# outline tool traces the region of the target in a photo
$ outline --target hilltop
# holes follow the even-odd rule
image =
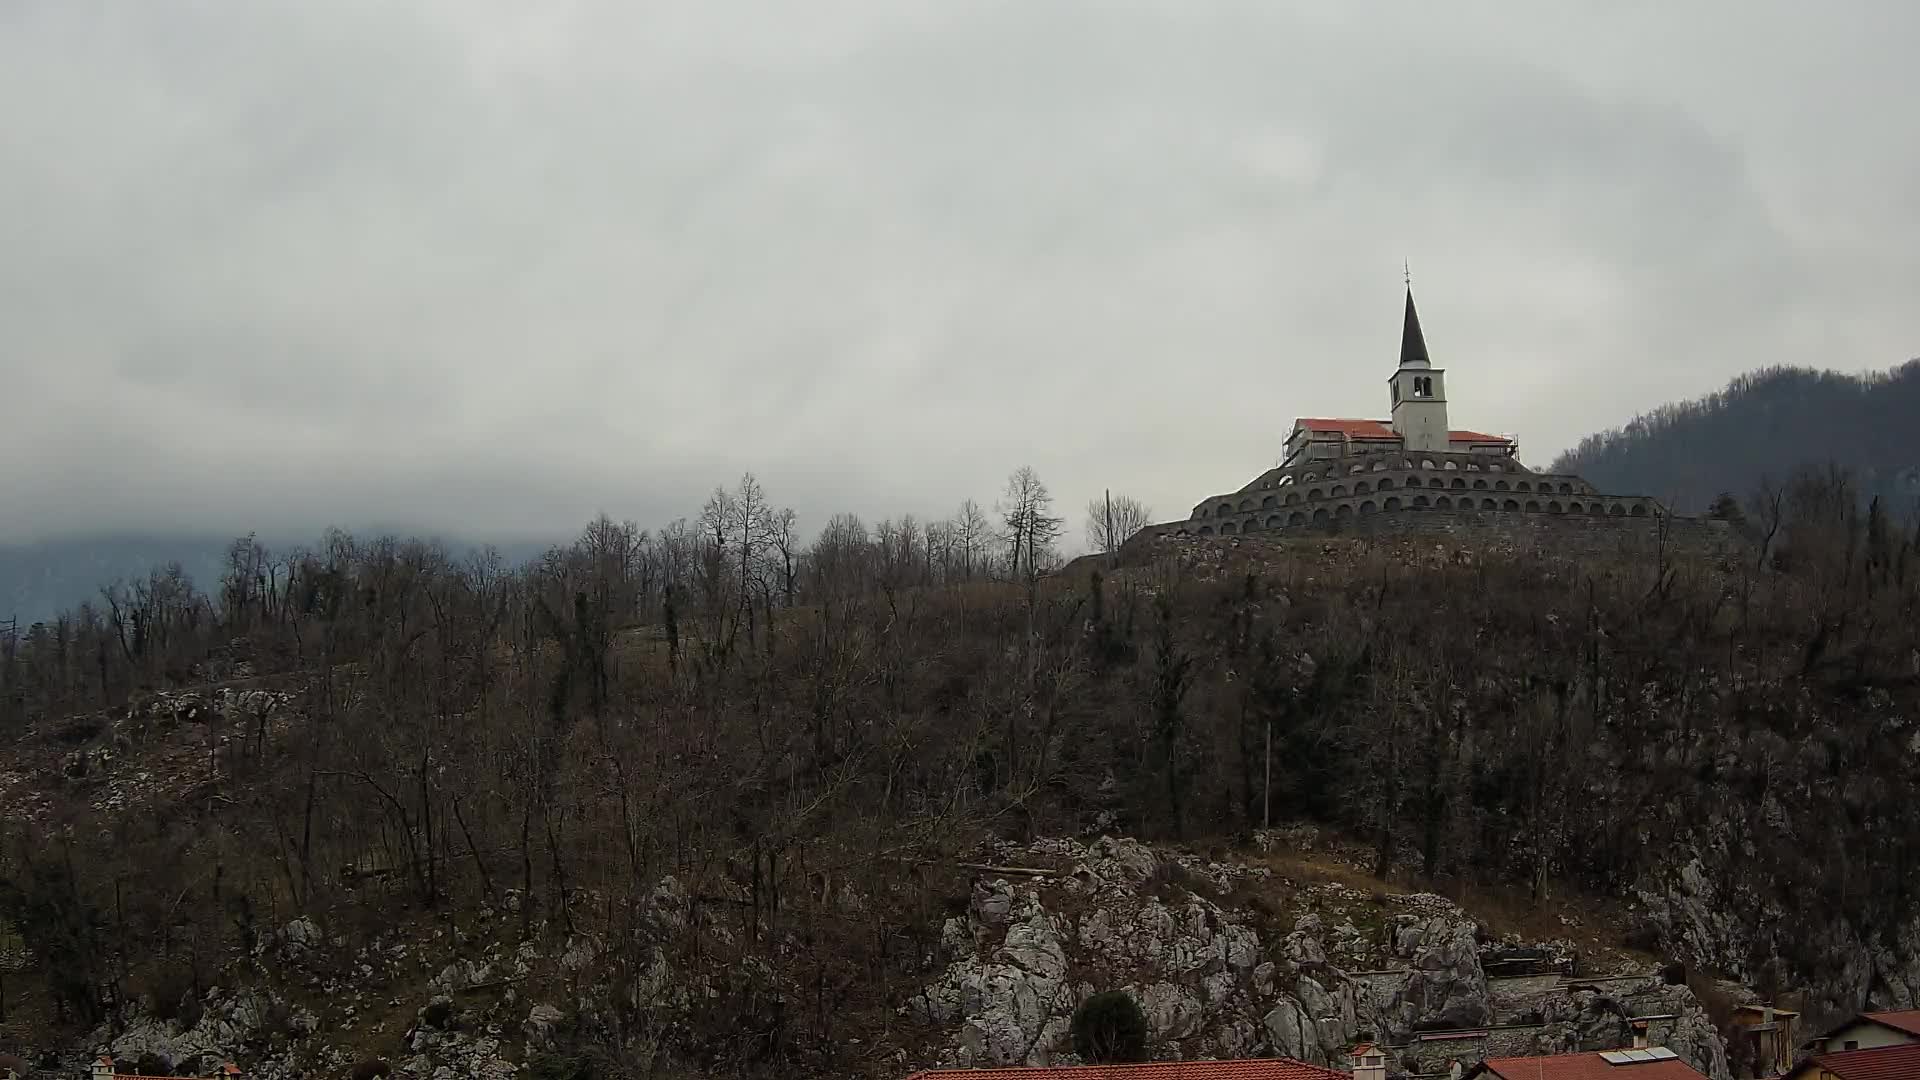
[[[1771,368],[1740,376],[1719,391],[1690,401],[1664,405],[1618,428],[1590,436],[1555,461],[1550,471],[1580,473],[1605,489],[1640,493],[1667,501],[1678,513],[1704,512],[1722,493],[1746,500],[1762,483],[1782,484],[1794,472],[1808,465],[1835,464],[1852,474],[1864,499],[1877,495],[1901,518],[1920,506],[1920,429],[1912,421],[1920,412],[1920,359],[1881,373],[1857,375],[1795,367]]]

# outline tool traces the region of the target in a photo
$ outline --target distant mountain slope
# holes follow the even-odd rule
[[[100,602],[100,588],[118,579],[144,577],[151,570],[177,561],[202,590],[218,580],[223,554],[231,538],[183,534],[73,537],[13,545],[0,544],[0,622],[17,615],[22,626],[72,608],[85,601]]]
[[[1920,505],[1920,359],[1882,373],[1855,375],[1801,368],[1770,368],[1740,376],[1719,391],[1691,401],[1664,405],[1617,429],[1590,436],[1555,461],[1551,471],[1578,473],[1604,490],[1655,496],[1682,512],[1700,512],[1724,491],[1745,498],[1764,477],[1783,478],[1801,465],[1836,463],[1852,470],[1864,492],[1889,498],[1898,514]]]
[[[217,590],[231,536],[177,533],[173,534],[73,536],[21,544],[0,544],[0,625],[15,617],[23,628],[34,621],[49,619],[84,602],[100,603],[100,588],[119,580],[143,579],[153,570],[177,562],[203,593]],[[506,561],[515,565],[544,553],[547,542],[522,542],[495,544]],[[272,550],[317,544],[317,535],[300,537],[259,537]],[[479,546],[483,541],[447,540],[448,546],[457,552]],[[360,535],[414,535],[405,529],[368,531]]]

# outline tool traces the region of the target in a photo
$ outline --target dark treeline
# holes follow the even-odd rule
[[[216,534],[170,533],[135,535],[106,533],[91,535],[75,535],[18,543],[0,542],[0,624],[15,620],[22,625],[50,619],[87,601],[97,602],[101,584],[123,578],[144,578],[151,568],[179,564],[186,574],[203,585],[221,580],[232,537]],[[539,555],[564,533],[542,542],[510,541],[495,546],[507,561],[519,565]],[[290,551],[311,538],[305,535],[260,536],[268,548]],[[461,558],[480,546],[458,537],[445,542],[450,552]],[[348,530],[363,535],[382,535],[387,530]]]
[[[1723,493],[1745,496],[1766,477],[1778,482],[1808,463],[1833,462],[1848,468],[1860,490],[1911,511],[1920,495],[1920,426],[1912,421],[1920,412],[1920,359],[1882,373],[1858,375],[1783,366],[1741,375],[1719,391],[1695,400],[1662,406],[1617,429],[1590,436],[1553,463],[1552,471],[1580,474],[1606,491],[1646,495],[1668,501],[1679,513],[1700,512]]]
[[[603,652],[618,631],[647,626],[664,633],[670,662],[721,664],[764,639],[775,611],[832,597],[974,581],[1032,581],[1059,563],[1064,526],[1048,488],[1030,468],[1015,471],[991,511],[967,499],[948,520],[921,521],[911,514],[870,526],[855,514],[835,515],[806,543],[793,510],[777,506],[750,473],[733,489],[716,489],[696,519],[680,519],[656,531],[601,516],[572,543],[516,567],[485,546],[459,555],[442,542],[383,536],[366,541],[334,529],[318,545],[272,550],[249,535],[228,544],[215,581],[206,589],[178,562],[167,562],[138,579],[114,581],[68,612],[23,626],[0,625],[0,648],[7,649],[0,703],[0,734],[27,718],[105,708],[138,694],[224,681],[238,671],[259,675],[283,674],[344,657],[360,658],[394,643],[378,631],[389,622],[406,646],[479,609],[489,635],[508,625],[564,644],[568,633],[589,632]],[[1108,551],[1146,524],[1144,508],[1123,496],[1110,544],[1099,539],[1089,509],[1088,539]]]
[[[210,595],[164,570],[8,644],[3,735],[76,799],[0,842],[0,909],[39,958],[37,979],[70,1022],[91,1022],[134,1000],[181,1008],[266,931],[307,912],[356,942],[414,912],[468,913],[485,903],[529,937],[593,935],[607,946],[594,969],[616,992],[569,1030],[629,1062],[681,1062],[705,1075],[851,1067],[846,1035],[890,1027],[936,948],[942,913],[967,892],[936,867],[981,835],[1070,835],[1097,823],[1148,836],[1227,840],[1273,820],[1319,819],[1369,841],[1381,876],[1508,889],[1542,904],[1566,887],[1616,896],[1699,853],[1715,888],[1771,902],[1728,905],[1754,945],[1738,956],[1683,942],[1697,960],[1746,977],[1819,983],[1832,959],[1812,929],[1840,920],[1863,936],[1893,932],[1920,894],[1920,819],[1904,732],[1869,718],[1913,711],[1920,649],[1920,537],[1854,499],[1844,472],[1802,473],[1763,506],[1721,509],[1756,541],[1751,553],[1709,563],[1673,553],[1587,566],[1534,558],[1464,559],[1342,542],[1274,546],[1263,561],[1199,579],[1177,555],[1100,575],[1045,575],[1062,524],[1037,477],[1023,469],[991,515],[972,507],[935,526],[837,518],[808,546],[753,480],[715,495],[699,518],[652,533],[600,519],[574,543],[520,569],[419,544],[333,535],[315,549],[278,555],[242,539]],[[245,675],[298,693],[293,716],[202,718],[206,749],[188,796],[135,815],[87,811],[92,773],[66,774],[41,749],[140,752],[146,701]],[[689,917],[662,922],[656,909],[668,875],[683,889]],[[689,1013],[669,998],[696,977],[714,991]]]

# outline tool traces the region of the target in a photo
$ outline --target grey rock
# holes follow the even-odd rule
[[[1253,970],[1253,983],[1256,996],[1264,997],[1272,993],[1276,971],[1275,965],[1270,962],[1262,962]]]
[[[1066,973],[1067,961],[1060,932],[1051,916],[1037,907],[1023,922],[1009,926],[1005,940],[996,954],[1002,961],[1044,979],[1058,981]]]
[[[1136,840],[1123,837],[1102,836],[1089,846],[1087,868],[1100,880],[1131,890],[1151,879],[1158,872],[1159,859],[1150,848]]]
[[[1214,1033],[1213,1044],[1216,1057],[1224,1059],[1237,1059],[1251,1056],[1260,1044],[1261,1031],[1254,1023],[1243,1017],[1237,1017],[1221,1027]]]
[[[1284,944],[1285,957],[1298,969],[1317,969],[1327,963],[1327,952],[1318,935],[1320,929],[1318,917],[1308,916],[1301,919],[1295,930],[1288,935]],[[1299,924],[1310,924],[1308,928]]]
[[[968,954],[949,966],[938,981],[926,989],[914,1003],[927,1020],[937,1023],[960,1023],[956,1049],[961,1064],[1045,1064],[1065,1048],[1067,1027],[1061,1021],[1069,1015],[1075,998],[1065,979],[1067,960],[1061,927],[1032,895],[1010,901],[1009,922],[999,944],[989,950],[986,959]],[[991,937],[992,927],[981,925],[978,931]]]
[[[523,1026],[528,1044],[543,1049],[551,1049],[553,1045],[555,1027],[563,1021],[564,1015],[560,1009],[550,1004],[536,1004],[531,1009]]]
[[[1268,1047],[1277,1055],[1310,1062],[1323,1060],[1324,1056],[1317,1025],[1305,1013],[1297,1001],[1283,997],[1275,1007],[1266,1014],[1262,1021]]]
[[[1014,902],[1014,895],[1010,884],[1004,878],[976,881],[973,886],[969,910],[973,920],[979,927],[988,928],[1004,926],[1010,918]]]
[[[1463,1028],[1486,1024],[1491,1013],[1488,986],[1476,946],[1476,928],[1471,922],[1442,917],[1426,919],[1421,928],[1421,943],[1412,957],[1413,969],[1399,998],[1406,1028],[1421,1026]]]
[[[1161,1041],[1184,1039],[1197,1031],[1205,1013],[1202,1003],[1187,991],[1169,982],[1162,981],[1152,984],[1132,994],[1146,1017],[1153,1037]]]

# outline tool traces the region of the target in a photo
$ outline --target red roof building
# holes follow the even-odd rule
[[[1871,1049],[1920,1041],[1920,1010],[1865,1012],[1821,1036],[1815,1045],[1819,1050],[1836,1052]]]
[[[1920,1038],[1920,1008],[1911,1010],[1872,1012],[1862,1014],[1863,1018],[1873,1022]]]
[[[1206,1060],[1082,1066],[928,1070],[912,1074],[906,1080],[1350,1080],[1349,1074],[1289,1059]]]
[[[1484,1077],[1490,1080],[1708,1080],[1705,1076],[1662,1047],[1643,1050],[1607,1051],[1548,1056],[1495,1058],[1486,1060],[1465,1073],[1463,1080]]]
[[[1913,1080],[1920,1077],[1920,1042],[1868,1049],[1818,1054],[1788,1074],[1785,1080]]]

